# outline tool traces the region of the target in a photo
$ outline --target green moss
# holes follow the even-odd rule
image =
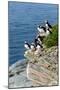
[[[54,46],[56,46],[58,43],[58,25],[54,25],[52,29],[52,33],[48,36],[45,38],[44,38],[43,42],[46,46],[48,48]]]

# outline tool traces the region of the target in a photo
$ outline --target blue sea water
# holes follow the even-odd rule
[[[58,5],[48,4],[33,3],[29,3],[19,2],[9,1],[8,4],[8,25],[9,31],[8,29],[9,37],[9,65],[13,64],[14,63],[19,60],[22,60],[24,57],[24,53],[25,49],[24,46],[24,42],[25,40],[30,43],[33,42],[36,36],[37,32],[37,25],[40,24],[44,24],[44,21],[47,20],[52,24],[52,25],[57,24],[58,20],[57,22],[58,16]]]

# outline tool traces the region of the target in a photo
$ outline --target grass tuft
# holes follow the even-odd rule
[[[49,36],[45,37],[43,41],[43,42],[46,46],[47,48],[58,45],[58,25],[54,25],[52,29],[52,34],[49,34]]]

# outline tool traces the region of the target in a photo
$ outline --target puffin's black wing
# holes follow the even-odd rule
[[[48,30],[50,33],[51,35],[52,33],[52,32],[49,28]]]
[[[40,43],[41,48],[43,48],[43,47]]]
[[[30,47],[30,45],[28,44],[29,49]]]
[[[36,37],[39,38],[40,38],[41,41],[44,39],[40,36]]]
[[[43,28],[43,29],[46,33],[46,28],[44,26],[40,27]]]
[[[38,45],[42,48],[44,47],[42,45],[38,43]]]
[[[35,38],[34,42],[37,47],[38,40],[36,39]]]
[[[24,43],[27,44],[30,49],[30,45],[28,43]]]
[[[47,23],[50,29],[51,28],[53,27],[48,23]]]

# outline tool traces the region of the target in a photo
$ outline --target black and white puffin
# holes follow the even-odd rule
[[[48,28],[52,29],[52,27],[50,23],[49,23],[47,19],[45,22],[45,26],[48,30]]]
[[[40,56],[41,54],[41,53],[43,46],[42,45],[38,43],[36,47],[35,55]]]
[[[51,29],[52,31],[52,27],[49,23],[47,19],[45,22],[46,34],[47,35],[51,34],[52,33]]]
[[[40,36],[45,36],[46,30],[47,29],[43,26],[38,26],[37,29],[39,33]]]
[[[41,44],[37,43],[36,49],[44,48],[43,47]]]
[[[32,51],[35,51],[36,49],[36,47],[34,43],[31,43],[30,47]]]
[[[38,42],[39,42],[37,38],[34,40],[35,45],[36,47]]]
[[[27,50],[30,49],[30,45],[25,41],[24,46]]]
[[[37,39],[42,46],[42,43],[43,37],[42,37],[39,35],[38,34]]]
[[[39,32],[43,32],[42,31],[46,32],[46,28],[44,26],[40,26],[40,24],[37,28]]]

